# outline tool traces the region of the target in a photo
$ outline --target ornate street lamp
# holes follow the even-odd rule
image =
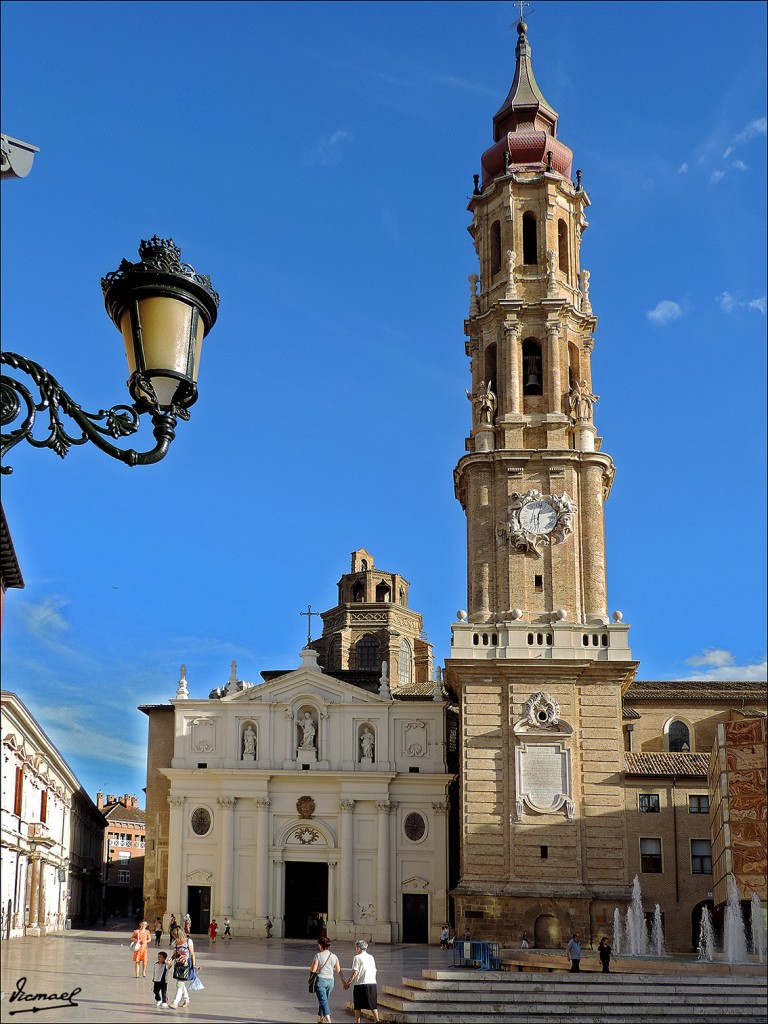
[[[174,438],[177,419],[189,419],[189,408],[197,399],[197,378],[202,342],[216,321],[219,298],[207,275],[200,275],[189,265],[181,262],[181,252],[172,240],[155,237],[139,245],[139,263],[123,260],[118,269],[101,280],[107,312],[123,336],[130,373],[128,388],[134,405],[119,405],[94,413],[85,412],[63,389],[57,380],[40,365],[14,353],[0,353],[0,362],[31,377],[39,392],[37,401],[26,385],[12,377],[0,375],[0,426],[18,424],[0,435],[0,457],[24,439],[37,448],[51,448],[63,459],[70,447],[92,441],[99,449],[131,466],[157,463],[164,457]],[[142,453],[117,447],[108,440],[131,436],[139,429],[141,413],[150,413],[156,445],[152,450]],[[39,438],[32,436],[38,412],[47,419],[47,435]],[[70,433],[61,421],[61,413],[72,419],[82,433]],[[2,467],[2,473],[12,473],[11,467]]]

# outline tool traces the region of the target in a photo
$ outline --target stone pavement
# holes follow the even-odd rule
[[[205,991],[192,994],[190,1005],[183,1010],[157,1009],[152,996],[151,968],[156,959],[156,948],[151,946],[147,977],[136,980],[129,943],[132,927],[128,922],[124,930],[102,929],[68,931],[60,935],[2,940],[0,1022],[15,1022],[95,1024],[142,1022],[163,1017],[199,1022],[258,1022],[264,1024],[317,1021],[317,1001],[307,990],[308,968],[317,946],[313,941],[241,938],[211,944],[208,938],[194,939]],[[379,984],[399,985],[404,975],[418,975],[424,968],[440,968],[452,962],[451,952],[421,945],[370,946],[379,968]],[[62,1000],[9,1000],[23,977],[25,994],[65,995],[80,987],[72,999],[77,1005],[62,1005]],[[338,982],[331,997],[331,1008],[336,1022],[352,1021],[352,1015],[344,1009],[348,996]],[[354,951],[351,942],[332,945],[346,971],[350,969]],[[175,992],[172,980],[168,994]]]

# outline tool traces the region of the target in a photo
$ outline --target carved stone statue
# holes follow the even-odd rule
[[[514,270],[516,263],[516,253],[512,250],[507,250],[506,254],[507,274],[507,284],[505,293],[505,297],[509,299],[516,297],[516,290]]]
[[[479,315],[480,309],[477,292],[479,279],[479,275],[472,273],[468,278],[470,286],[470,296],[469,315],[470,317]]]
[[[373,754],[375,738],[373,733],[370,729],[365,728],[362,733],[360,740],[360,744],[363,757],[371,759]]]
[[[492,425],[497,405],[496,396],[491,388],[491,382],[481,381],[476,392],[471,393],[465,389],[468,400],[472,402],[473,408],[475,426]]]
[[[592,422],[593,414],[593,407],[599,396],[590,392],[589,388],[586,381],[573,381],[568,398],[572,417],[577,422]]]
[[[251,759],[255,756],[256,734],[253,728],[249,724],[243,732],[243,759]]]
[[[305,712],[303,718],[299,723],[300,728],[302,729],[303,737],[300,745],[305,748],[313,747],[316,733],[316,728],[314,720],[309,712]]]
[[[582,296],[582,307],[584,311],[591,311],[591,304],[589,296],[589,284],[590,272],[585,269],[579,275],[579,283]]]

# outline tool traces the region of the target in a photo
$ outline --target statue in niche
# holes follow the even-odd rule
[[[253,728],[249,724],[243,732],[243,759],[253,759],[255,756],[256,738],[256,734]]]
[[[316,729],[314,720],[309,712],[305,712],[303,718],[299,723],[303,736],[302,735],[301,747],[306,748],[314,747],[314,740],[316,733]]]
[[[488,426],[492,425],[497,405],[496,396],[492,390],[490,382],[480,381],[477,391],[472,393],[465,389],[468,400],[472,401],[475,424]]]
[[[373,732],[366,727],[363,731],[360,740],[361,751],[364,758],[372,759],[373,755],[375,738]]]
[[[593,407],[599,396],[590,392],[589,388],[586,381],[577,381],[573,380],[568,398],[572,416],[575,422],[591,422],[593,417]]]

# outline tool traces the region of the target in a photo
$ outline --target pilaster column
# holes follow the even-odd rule
[[[257,919],[266,916],[269,912],[269,811],[271,804],[270,798],[261,798],[256,800],[257,813],[256,818],[256,913]]]
[[[336,922],[336,911],[337,901],[336,896],[337,874],[337,861],[332,860],[328,862],[328,924],[335,926]]]
[[[296,756],[297,736],[297,731],[293,714],[290,708],[286,708],[284,713],[285,717],[286,737],[286,751],[285,756],[286,760],[295,760]]]
[[[273,892],[274,894],[271,917],[280,920],[280,935],[283,936],[285,927],[284,918],[283,893],[283,865],[282,856],[272,858],[273,884]],[[269,909],[265,913],[270,914]]]
[[[186,895],[182,890],[182,857],[185,796],[172,795],[167,798],[170,806],[168,849],[168,861],[167,912],[182,916],[186,907]]]
[[[341,922],[351,926],[352,922],[353,890],[353,870],[354,866],[353,843],[354,817],[355,800],[341,800],[340,804],[341,820],[341,858],[340,915]]]
[[[391,907],[390,894],[390,883],[391,873],[389,831],[390,814],[392,807],[390,802],[377,802],[377,888],[376,921],[385,924],[389,924]]]
[[[594,464],[585,466],[582,472],[581,499],[579,512],[581,519],[582,552],[583,558],[582,577],[584,581],[584,610],[586,623],[595,622],[608,624],[605,564],[605,545],[603,519],[603,469],[600,465]]]
[[[233,880],[234,868],[233,864],[234,850],[234,819],[237,800],[235,797],[220,797],[216,799],[222,813],[222,835],[220,849],[220,872],[221,884],[217,902],[219,903],[220,913],[230,915],[233,911]]]
[[[522,411],[521,365],[520,350],[520,327],[518,323],[505,321],[502,331],[502,358],[501,363],[504,368],[504,390],[499,386],[498,390],[502,392],[499,397],[502,415],[509,413],[519,415]]]
[[[330,728],[331,728],[329,711],[318,708],[318,715],[319,719],[318,726],[318,749],[317,754],[318,760],[330,761],[329,755],[332,748],[331,743]]]
[[[447,843],[447,821],[449,806],[447,802],[433,802],[432,805],[435,834],[434,846],[435,850],[434,866],[435,864],[433,916],[430,926],[437,926],[448,917],[448,909],[446,895],[448,888]]]
[[[35,927],[39,926],[40,894],[40,858],[36,856],[31,859],[31,874],[29,886],[30,897],[29,900],[29,915],[28,926]]]
[[[548,397],[549,411],[562,414],[563,394],[562,389],[558,339],[561,328],[560,321],[547,321],[546,325],[547,335],[547,363]]]

